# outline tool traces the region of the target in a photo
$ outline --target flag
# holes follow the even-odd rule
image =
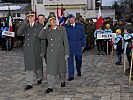
[[[35,6],[34,12],[35,14],[35,22],[37,22],[38,18],[36,5]]]
[[[102,22],[103,18],[102,20],[101,8],[99,7],[98,17],[96,25],[96,29],[98,29],[100,25],[101,27],[103,24],[103,20]]]
[[[64,17],[63,6],[61,8],[60,17],[60,21],[59,22],[60,26],[64,26],[65,22],[64,21]]]
[[[58,10],[58,6],[57,4],[56,15],[56,24],[59,25],[59,14]]]
[[[8,17],[7,21],[8,19],[8,23],[9,31],[12,32],[13,32],[13,29],[12,20],[10,8],[9,6],[9,12]]]

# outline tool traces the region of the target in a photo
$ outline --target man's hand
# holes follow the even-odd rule
[[[45,54],[44,53],[40,53],[40,57],[44,57]]]
[[[84,47],[82,47],[82,53],[84,51]]]
[[[44,28],[45,29],[47,29],[49,25],[50,22],[48,21]]]
[[[65,60],[68,60],[69,56],[70,55],[65,55]]]
[[[68,18],[65,23],[66,24],[68,24],[69,20],[69,18]]]

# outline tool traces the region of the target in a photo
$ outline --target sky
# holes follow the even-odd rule
[[[120,2],[123,0],[102,0],[102,6],[112,6],[112,5],[115,1]]]

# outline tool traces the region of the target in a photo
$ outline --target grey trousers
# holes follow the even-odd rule
[[[53,90],[54,86],[55,75],[47,74],[48,87],[48,88],[52,88]],[[66,80],[66,73],[59,73],[60,82],[65,82]]]
[[[33,83],[33,79],[34,71],[26,71],[26,83],[27,85],[31,85],[32,87]],[[37,80],[41,80],[43,77],[42,73],[43,73],[41,69],[36,71],[35,72],[36,78]]]

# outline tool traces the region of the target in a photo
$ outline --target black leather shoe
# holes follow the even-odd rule
[[[61,87],[65,87],[66,85],[66,83],[65,82],[61,82]]]
[[[37,81],[37,85],[43,84],[42,83],[42,79]]]
[[[25,88],[25,90],[29,90],[30,89],[34,87],[30,85],[29,86],[28,84]]]
[[[68,80],[69,81],[71,81],[75,79],[73,77],[69,77]]]
[[[79,77],[81,77],[81,72],[78,72],[77,75]]]
[[[54,91],[52,90],[54,89],[49,88],[44,92],[47,94]]]
[[[129,75],[130,73],[130,68],[128,68],[127,70],[126,68],[125,75]]]

